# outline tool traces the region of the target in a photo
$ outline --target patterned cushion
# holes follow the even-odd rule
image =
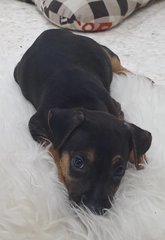
[[[61,27],[81,31],[100,31],[105,30],[114,26],[121,22],[125,18],[138,8],[145,6],[150,0],[33,0],[33,1],[44,15],[53,23]]]

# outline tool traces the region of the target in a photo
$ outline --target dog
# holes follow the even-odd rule
[[[36,113],[30,118],[29,127],[33,139],[41,144],[50,143],[52,144],[49,150],[55,161],[57,167],[59,180],[65,185],[68,191],[69,199],[77,205],[86,207],[96,214],[102,214],[111,207],[111,202],[125,173],[128,161],[133,162],[138,170],[144,155],[149,148],[151,144],[152,137],[150,133],[133,124],[126,122],[120,104],[110,96],[110,86],[114,72],[118,74],[126,70],[121,66],[118,56],[106,47],[87,37],[74,34],[67,30],[51,29],[43,32],[26,52],[15,68],[14,73],[15,80],[19,85],[25,98],[31,102],[36,109]]]

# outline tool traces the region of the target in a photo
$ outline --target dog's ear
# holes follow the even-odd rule
[[[60,150],[71,135],[75,129],[76,129],[83,123],[84,119],[84,114],[81,110],[69,109],[62,109],[54,108],[56,109],[51,109],[48,114],[48,123],[50,130],[51,134],[53,137],[53,143],[56,149]]]
[[[150,147],[151,145],[152,137],[151,133],[147,131],[140,128],[133,124],[128,124],[128,127],[131,134],[130,144],[130,148],[129,161],[135,165],[137,169],[141,169],[142,168],[140,164],[143,163],[144,157],[145,159],[145,154]]]
[[[42,123],[42,117],[41,117],[39,112],[36,112],[31,118],[29,122],[29,129],[32,136],[34,140],[41,144],[45,145],[45,146],[49,144],[50,144],[51,140],[49,132],[47,128],[44,123],[43,121]]]

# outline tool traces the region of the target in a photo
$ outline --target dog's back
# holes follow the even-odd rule
[[[14,75],[16,80],[19,84],[25,97],[33,103],[33,104],[37,109],[40,104],[40,102],[46,90],[46,86],[51,85],[47,82],[51,81],[52,89],[54,84],[58,84],[59,88],[61,75],[65,73],[69,75],[69,71],[75,69],[80,70],[79,77],[77,85],[81,88],[82,81],[82,76],[87,80],[93,81],[92,80],[94,77],[95,84],[102,84],[105,89],[109,90],[109,86],[112,78],[112,74],[111,65],[106,54],[100,45],[93,40],[89,38],[81,36],[76,35],[66,30],[57,30],[48,30],[41,34],[34,43],[27,51],[21,60],[16,67]],[[68,76],[68,81],[72,80]]]

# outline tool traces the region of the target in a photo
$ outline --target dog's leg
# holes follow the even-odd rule
[[[120,60],[118,56],[108,48],[102,45],[101,45],[104,50],[109,58],[111,63],[112,69],[113,72],[117,74],[125,74],[126,76],[126,73],[130,73],[134,74],[133,72],[130,71],[122,66]],[[152,86],[155,82],[153,80],[145,76],[142,77],[144,77],[151,82]],[[135,74],[135,76],[136,74],[135,72]]]
[[[111,50],[104,46],[102,46],[102,47],[106,53],[110,60],[112,67],[112,71],[117,74],[125,74],[127,72],[131,72],[125,68],[121,65],[119,57],[113,52]]]

